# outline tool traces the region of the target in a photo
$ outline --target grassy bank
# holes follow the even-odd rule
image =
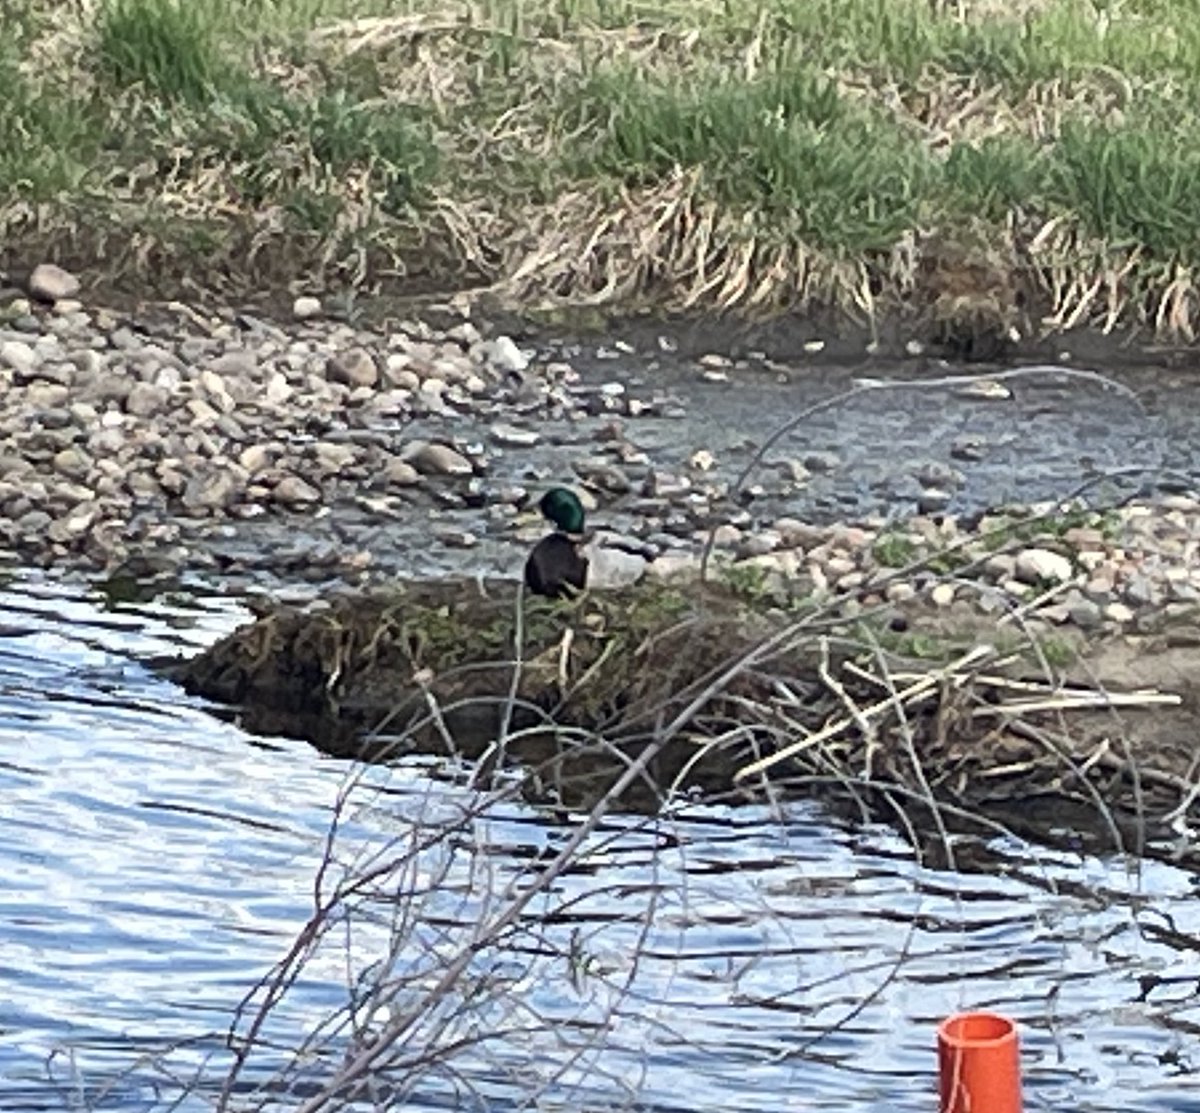
[[[487,283],[520,305],[559,299],[673,307],[723,305],[753,311],[838,305],[862,316],[905,308],[936,329],[994,331],[1141,322],[1190,338],[1198,307],[1193,274],[1200,250],[1200,5],[1196,0],[946,2],[923,0],[481,0],[475,3],[365,0],[76,0],[13,0],[0,56],[0,237],[10,269],[50,256],[118,281],[289,288],[389,284],[442,290]]]

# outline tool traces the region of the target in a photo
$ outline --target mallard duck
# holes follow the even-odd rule
[[[623,586],[639,580],[653,554],[622,539],[585,533],[585,512],[582,502],[574,492],[564,487],[553,487],[544,494],[538,504],[540,512],[555,527],[554,531],[539,541],[527,559],[524,570],[525,582],[529,590],[535,594],[553,598],[571,597],[587,587],[600,588]]]

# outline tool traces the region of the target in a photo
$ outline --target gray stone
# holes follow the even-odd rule
[[[55,471],[69,478],[80,480],[85,479],[91,469],[92,462],[89,456],[79,448],[69,447],[61,450],[54,455],[52,462]]]
[[[501,372],[518,374],[522,373],[528,368],[530,360],[511,338],[505,335],[500,335],[487,342],[483,346],[485,357],[494,368]]]
[[[364,348],[353,348],[329,357],[326,367],[328,381],[354,387],[375,387],[379,380],[379,370],[374,358]]]
[[[40,361],[34,348],[23,340],[6,340],[0,343],[0,365],[9,368],[21,376],[29,377],[37,367]]]
[[[271,493],[272,501],[288,507],[295,507],[315,504],[321,500],[321,494],[317,489],[300,477],[292,474],[285,474],[274,487]]]
[[[124,401],[125,411],[132,416],[147,417],[161,412],[166,406],[170,396],[168,391],[152,383],[139,382],[132,384]]]
[[[1146,575],[1139,573],[1134,573],[1125,583],[1123,593],[1125,600],[1134,607],[1143,607],[1157,605],[1160,600],[1161,593],[1157,586]]]
[[[382,470],[382,477],[389,486],[408,487],[418,484],[421,479],[421,475],[412,463],[400,458],[391,458]]]
[[[1087,630],[1094,629],[1102,623],[1103,617],[1100,605],[1082,596],[1068,603],[1069,619],[1079,628]]]
[[[207,369],[222,377],[251,378],[256,376],[259,365],[259,356],[253,349],[243,348],[226,351],[209,362]]]
[[[918,510],[921,514],[929,514],[938,513],[946,509],[952,500],[952,494],[946,490],[933,487],[922,489],[916,498]]]
[[[80,291],[80,282],[73,274],[54,264],[42,263],[33,268],[28,281],[28,290],[31,296],[40,301],[52,303],[62,299],[72,298]]]
[[[540,434],[535,430],[522,428],[503,422],[496,422],[490,428],[489,433],[494,443],[506,447],[529,447],[536,444],[540,441]]]
[[[181,499],[185,508],[194,512],[207,512],[212,513],[226,509],[233,501],[238,489],[237,479],[228,472],[219,471],[196,475],[186,480]],[[166,489],[167,483],[160,473],[160,480]]]
[[[470,461],[456,450],[447,445],[422,441],[414,441],[403,450],[401,459],[410,464],[422,475],[452,475],[461,476],[472,475],[474,470]]]
[[[805,455],[802,462],[805,469],[811,473],[826,473],[835,470],[839,465],[840,461],[836,453],[825,451],[814,451]]]
[[[478,544],[478,537],[471,531],[448,526],[435,526],[431,532],[435,539],[449,548],[462,549],[472,548]]]

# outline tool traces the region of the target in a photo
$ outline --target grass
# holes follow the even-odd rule
[[[1200,254],[1200,5],[1194,0],[1039,0],[929,4],[926,0],[467,0],[454,4],[373,0],[97,0],[65,10],[47,0],[13,0],[0,56],[0,220],[1,266],[48,255],[111,279],[219,281],[223,285],[459,287],[482,282],[521,306],[567,302],[739,307],[747,312],[841,306],[870,314],[905,308],[975,328],[1152,322],[1163,331],[1191,334],[1200,297],[1191,281]]]

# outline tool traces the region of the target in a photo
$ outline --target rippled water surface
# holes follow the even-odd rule
[[[474,949],[440,1014],[429,1013],[415,1037],[464,1045],[442,1067],[396,1075],[419,1080],[403,1108],[722,1110],[926,1110],[935,1108],[932,1043],[937,1020],[959,1007],[997,1008],[1022,1022],[1029,1108],[1059,1110],[1200,1110],[1200,903],[1195,876],[1160,864],[1109,862],[1037,850],[1014,842],[958,846],[963,873],[918,866],[908,845],[884,828],[850,830],[807,804],[782,815],[695,808],[664,821],[612,820],[587,838],[577,864],[525,907],[500,946]],[[284,953],[313,908],[314,878],[338,795],[349,791],[325,891],[349,863],[365,868],[412,847],[414,835],[479,804],[461,783],[415,766],[371,774],[347,791],[349,768],[299,744],[247,736],[139,664],[151,655],[200,647],[245,615],[219,599],[112,609],[67,587],[18,578],[0,594],[0,1109],[167,1109],[187,1090],[182,1109],[211,1109],[229,1062],[224,1040],[235,1007]],[[410,975],[402,1002],[419,1003],[431,980],[573,835],[576,823],[509,802],[462,821],[454,837],[413,853],[410,871],[388,871],[312,956],[243,1072],[234,1108],[258,1107],[254,1092],[290,1059],[287,1053],[388,955],[390,976]],[[330,1034],[306,1068],[309,1085],[346,1052],[346,1032]]]

